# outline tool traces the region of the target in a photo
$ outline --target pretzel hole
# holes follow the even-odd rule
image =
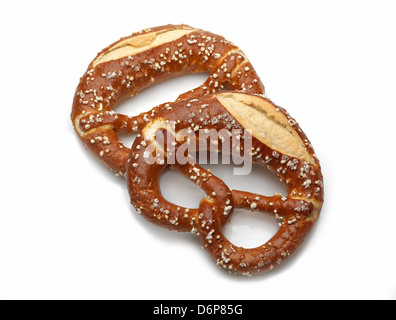
[[[224,235],[230,242],[236,246],[246,248],[246,249],[255,248],[261,246],[270,240],[275,235],[279,228],[277,224],[277,220],[271,215],[260,212],[252,212],[246,209],[235,209],[231,219],[222,229]]]
[[[196,74],[190,74],[173,78],[144,90],[138,94],[123,102],[115,108],[118,113],[119,113],[131,116],[136,116],[143,112],[147,112],[155,106],[165,103],[174,101],[183,93],[201,86],[208,78],[208,74],[204,73],[198,73]]]
[[[177,172],[169,169],[165,171],[162,175],[160,179],[160,186],[161,192],[164,198],[168,201],[178,206],[194,209],[198,209],[201,200],[206,196],[205,192],[201,190],[198,186],[187,179],[184,176]]]
[[[136,138],[138,133],[133,133],[129,135],[118,135],[118,137],[122,142],[125,147],[130,148],[131,148]]]

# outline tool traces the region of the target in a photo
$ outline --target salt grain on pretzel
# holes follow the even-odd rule
[[[138,132],[148,123],[163,109],[172,109],[171,104],[166,103],[135,117],[130,117],[114,112],[114,108],[125,100],[136,95],[144,89],[176,76],[192,73],[208,73],[209,77],[205,83],[192,91],[181,94],[177,100],[192,99],[223,90],[238,90],[249,93],[264,94],[264,88],[253,67],[243,52],[236,46],[221,36],[185,25],[168,25],[141,31],[118,41],[101,51],[91,63],[80,81],[74,98],[71,118],[77,133],[87,149],[111,170],[121,174],[125,174],[125,167],[130,151],[129,147],[124,146],[118,136]]]
[[[127,167],[127,182],[131,201],[138,212],[151,222],[171,230],[195,233],[199,235],[203,248],[207,249],[215,259],[218,265],[233,273],[248,275],[271,270],[285,263],[298,249],[302,244],[317,220],[323,203],[323,180],[319,162],[308,139],[294,119],[284,110],[262,96],[231,92],[225,92],[206,96],[188,101],[183,101],[173,104],[171,111],[165,110],[159,113],[143,128],[140,136],[135,140]],[[192,161],[184,165],[179,163],[168,165],[166,161],[147,163],[147,148],[139,148],[144,141],[147,147],[154,145],[156,150],[166,157],[169,150],[176,151],[185,140],[177,140],[177,131],[191,128],[192,124],[197,124],[200,129],[231,130],[252,130],[252,161],[269,169],[279,178],[286,188],[287,196],[278,195],[267,196],[229,189],[225,183]],[[222,234],[222,228],[229,218],[235,208],[243,208],[270,214],[278,219],[279,230],[268,242],[254,249],[248,249],[235,246]],[[184,208],[169,202],[162,196],[159,184],[160,177],[167,167],[173,168],[195,183],[205,191],[206,197],[201,201],[199,209]],[[156,138],[159,131],[165,131],[176,138],[176,147],[168,149]],[[195,135],[195,139],[199,139],[198,131],[191,130]],[[220,142],[217,151],[222,151]],[[239,139],[244,140],[245,135],[241,135]],[[175,125],[169,127],[169,122]],[[208,107],[201,108],[202,104]]]

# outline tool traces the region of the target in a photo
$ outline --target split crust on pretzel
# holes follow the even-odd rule
[[[108,168],[123,175],[130,151],[128,147],[124,146],[118,135],[123,135],[139,132],[161,111],[170,107],[170,103],[165,103],[135,117],[131,117],[114,112],[114,108],[125,100],[136,95],[144,89],[174,77],[191,73],[209,73],[208,80],[198,88],[180,95],[177,101],[192,99],[223,90],[237,90],[249,93],[264,94],[264,87],[253,67],[243,52],[235,45],[221,36],[185,25],[169,25],[140,31],[118,41],[101,51],[88,67],[77,88],[73,103],[71,118],[76,132],[86,148]]]
[[[308,139],[295,120],[283,109],[262,96],[232,92],[224,92],[173,104],[170,110],[164,110],[148,123],[134,142],[127,167],[127,181],[131,202],[138,212],[151,222],[168,229],[183,232],[192,232],[199,235],[203,247],[209,251],[218,264],[230,272],[247,275],[271,270],[283,264],[298,250],[318,218],[323,202],[323,181],[319,161]],[[162,160],[148,165],[146,157],[157,154],[147,152],[149,145],[160,145],[155,136],[156,132],[166,130],[166,123],[175,124],[168,133],[176,137],[179,130],[188,129],[196,133],[195,138],[199,138],[196,129],[239,130],[246,133],[247,129],[252,129],[252,150],[241,150],[251,155],[253,163],[264,166],[273,172],[285,186],[288,195],[266,196],[230,189],[219,178],[192,161],[183,166],[179,163],[169,165]],[[235,246],[223,235],[222,228],[236,208],[247,208],[251,210],[271,214],[279,220],[279,230],[268,242],[254,249],[247,249]],[[206,197],[201,201],[199,209],[184,208],[169,202],[162,196],[159,183],[162,173],[169,167],[178,171],[205,191]],[[221,138],[218,144],[218,152],[222,150]],[[169,149],[164,147],[162,153],[166,156]],[[184,140],[178,140],[175,144],[182,144]],[[245,139],[245,135],[241,134],[239,139]]]

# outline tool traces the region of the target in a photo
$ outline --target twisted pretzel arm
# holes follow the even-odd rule
[[[313,212],[314,206],[311,202],[298,199],[294,199],[280,195],[268,196],[264,196],[243,191],[233,190],[233,198],[236,207],[244,208],[248,208],[253,211],[265,212],[274,216],[281,221],[278,226],[285,224],[285,222],[290,224],[292,219],[294,219],[293,212],[300,216],[306,218]]]

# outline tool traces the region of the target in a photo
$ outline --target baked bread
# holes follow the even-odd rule
[[[171,78],[191,73],[208,73],[209,77],[203,85],[191,91],[181,94],[177,100],[192,99],[223,90],[237,90],[249,93],[264,94],[264,87],[253,67],[243,52],[235,45],[221,36],[185,25],[168,25],[160,27],[147,29],[115,42],[100,52],[89,65],[77,88],[73,103],[71,118],[76,132],[86,148],[108,168],[122,175],[125,173],[125,167],[130,151],[129,146],[124,146],[118,135],[125,135],[140,131],[158,112],[169,107],[169,103],[165,103],[135,117],[126,116],[115,112],[114,108],[125,100],[136,95],[144,89]]]

